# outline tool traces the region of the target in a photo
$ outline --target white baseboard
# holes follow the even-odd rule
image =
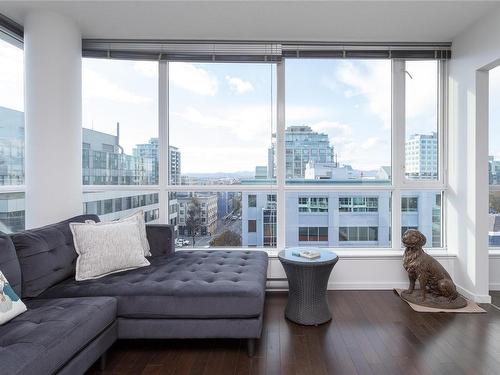
[[[402,282],[396,281],[391,283],[385,282],[366,283],[362,282],[332,282],[328,283],[327,289],[330,290],[392,290],[395,288],[399,288],[406,289],[408,286],[408,282]],[[267,285],[267,290],[269,291],[288,290],[288,282],[280,280],[278,281],[268,280]]]
[[[376,282],[372,283],[354,282],[332,282],[328,283],[328,290],[392,290],[396,288],[406,289],[408,286],[408,282],[393,281],[395,282]],[[479,295],[472,293],[468,290],[458,285],[457,288],[460,293],[467,298],[477,303],[491,303],[491,297],[488,295]],[[267,284],[267,291],[288,291],[288,282],[280,280],[278,281],[269,280]],[[500,290],[500,285],[498,285],[498,290]]]
[[[477,303],[491,303],[491,296],[487,295],[483,295],[475,294],[471,292],[467,289],[462,287],[459,285],[457,285],[457,289],[462,295],[471,300]]]

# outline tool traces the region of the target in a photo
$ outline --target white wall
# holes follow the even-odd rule
[[[500,8],[491,12],[453,39],[452,56],[450,64],[449,97],[450,102],[449,121],[449,186],[447,210],[448,246],[450,251],[457,253],[457,283],[472,293],[478,301],[489,301],[488,226],[488,177],[487,173],[488,141],[488,75],[487,71],[500,56]]]
[[[54,13],[38,11],[28,14],[24,22],[25,32],[24,46],[25,58],[25,105],[26,127],[26,200],[26,227],[31,228],[55,222],[81,213],[82,209],[81,114],[82,99],[81,92],[81,35],[76,25],[69,19]]]
[[[407,274],[402,265],[402,254],[384,255],[378,255],[375,250],[371,256],[368,251],[364,251],[364,255],[357,254],[347,255],[341,255],[339,260],[332,272],[328,285],[328,289],[350,289],[371,290],[400,288],[407,289],[409,284]],[[268,289],[287,289],[288,285],[286,280],[279,280],[286,277],[284,270],[278,258],[270,258],[268,270]],[[456,257],[452,255],[443,254],[434,256],[448,271],[453,279],[456,277]],[[468,297],[474,297],[458,286],[460,292],[464,294]]]

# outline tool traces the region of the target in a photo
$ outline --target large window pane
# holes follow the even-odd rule
[[[391,215],[390,206],[391,193],[387,191],[371,191],[367,192],[287,192],[285,201],[286,209],[286,246],[290,247],[303,246],[335,247],[391,247],[390,234]]]
[[[152,191],[102,191],[100,192],[90,192],[84,193],[84,207],[83,212],[87,214],[95,214],[99,216],[102,221],[110,221],[122,218],[130,215],[140,210],[144,212],[146,222],[151,223],[159,223],[159,193]]]
[[[213,63],[197,64],[172,61],[169,65],[169,137],[170,147],[177,150],[182,160],[176,176],[170,175],[170,184],[218,185],[272,182],[274,175],[274,164],[269,162],[275,135],[276,123],[276,66],[272,64],[224,63]]]
[[[489,71],[489,161],[488,165],[489,185],[500,185],[500,66]],[[489,200],[489,246],[494,247],[500,247],[500,191],[496,191],[496,186],[492,189],[490,189]]]
[[[169,199],[170,223],[177,226],[176,248],[189,247],[215,248],[220,247],[271,247],[276,245],[276,194],[218,191],[220,192],[179,192],[171,193]]]
[[[426,247],[442,247],[442,193],[434,191],[416,191],[406,192],[402,192],[401,203],[401,231],[402,235],[409,229],[416,229],[420,231],[426,236],[427,240]]]
[[[286,95],[285,170],[288,183],[390,183],[391,177],[391,60],[346,60],[292,59],[286,61]],[[272,150],[275,164],[277,159],[275,146]]]
[[[158,156],[159,143],[158,136],[158,62],[128,61],[101,59],[83,59],[83,132],[82,159],[83,174],[82,179],[84,185],[145,185],[158,184],[159,179]]]
[[[6,233],[18,232],[25,229],[25,193],[4,193],[0,195],[0,231]]]
[[[405,168],[405,174],[408,179],[415,180],[434,180],[438,179],[438,84],[438,61],[406,61],[406,79],[405,83],[406,91],[405,97],[406,103],[405,111],[406,115]]]
[[[24,184],[24,110],[23,87],[23,50],[1,39],[1,32],[0,35],[0,185],[20,185]]]

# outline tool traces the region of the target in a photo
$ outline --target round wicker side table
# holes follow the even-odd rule
[[[325,250],[318,250],[322,256],[314,259],[308,259],[293,254],[293,252],[302,250],[298,248],[290,248],[279,252],[278,256],[283,266],[288,279],[289,287],[289,294],[287,304],[285,311],[285,317],[296,323],[304,325],[318,325],[327,322],[332,319],[326,296],[327,285],[329,277],[334,266],[338,262],[338,257],[335,253]]]

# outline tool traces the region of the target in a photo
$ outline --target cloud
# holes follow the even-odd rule
[[[253,171],[256,165],[267,165],[267,150],[271,145],[271,138],[272,130],[270,109],[268,105],[240,105],[236,107],[224,105],[205,107],[191,105],[171,112],[170,123],[170,143],[180,148],[182,156],[182,165],[183,173],[206,171],[216,172],[221,171],[231,172],[244,170]]]
[[[350,125],[344,124],[334,121],[321,121],[311,125],[312,129],[317,132],[322,132],[328,134],[330,138],[346,137],[352,135],[352,128]]]
[[[148,78],[157,78],[158,76],[158,72],[159,68],[157,62],[143,61],[135,61],[133,67],[134,70],[140,73],[144,76]]]
[[[229,85],[230,89],[238,94],[243,94],[254,90],[254,88],[251,82],[247,81],[244,80],[238,77],[225,76],[225,78]]]
[[[321,119],[326,113],[326,109],[321,107],[309,106],[286,106],[286,121],[287,125],[293,125],[293,123],[301,122],[305,122],[309,123],[312,121],[317,121]]]
[[[172,83],[178,87],[199,95],[210,96],[216,95],[218,88],[218,81],[215,75],[204,69],[191,63],[177,62],[169,63],[169,78]]]
[[[93,99],[103,99],[115,102],[134,104],[140,104],[152,101],[154,98],[137,95],[109,80],[90,68],[83,67],[83,89],[82,91],[84,100]]]
[[[23,54],[22,50],[0,39],[0,80],[1,84],[0,95],[0,106],[17,110],[23,111],[24,107],[24,103]]]
[[[369,110],[381,120],[384,128],[391,128],[391,66],[390,62],[384,61],[371,61],[367,62],[359,61],[343,61],[336,73],[335,77],[324,77],[323,84],[327,87],[333,90],[339,90],[339,82],[348,87],[344,91],[345,98],[352,98],[356,96],[364,96],[367,100]]]
[[[206,129],[219,129],[224,131],[229,136],[229,140],[233,136],[248,143],[262,143],[268,141],[271,131],[271,116],[269,106],[241,106],[237,108],[231,107],[216,107],[202,111],[192,106],[187,106],[183,112],[174,112],[173,115],[178,118],[188,122],[193,125],[201,126]],[[224,138],[225,143],[227,138]],[[172,127],[177,125],[173,124]]]
[[[385,139],[378,137],[371,137],[361,142],[357,140],[350,138],[343,139],[343,141],[335,144],[335,148],[334,150],[338,155],[339,163],[344,164],[351,165],[353,168],[361,170],[378,170],[381,166],[390,165],[390,139]]]

